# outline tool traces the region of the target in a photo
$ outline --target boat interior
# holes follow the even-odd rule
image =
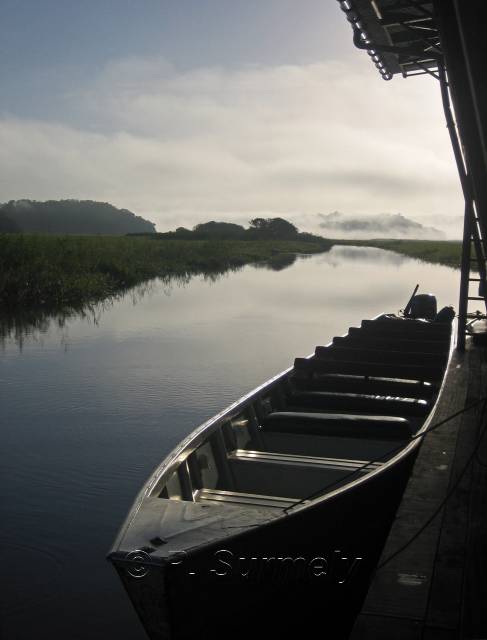
[[[320,495],[374,471],[407,446],[432,412],[448,363],[452,330],[451,324],[380,317],[363,321],[360,328],[351,328],[346,336],[336,337],[328,346],[318,346],[312,356],[295,359],[294,367],[264,385],[196,432],[163,473],[151,494],[167,499],[253,507],[288,508],[297,502]]]

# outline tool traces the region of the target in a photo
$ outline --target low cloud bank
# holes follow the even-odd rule
[[[302,225],[312,226],[314,231],[326,236],[335,238],[354,239],[390,238],[399,239],[418,239],[441,240],[447,237],[443,231],[431,226],[426,226],[399,213],[395,214],[386,213],[371,215],[347,215],[336,211],[329,214],[318,213],[314,218],[308,217],[302,220]]]
[[[423,223],[423,213],[453,215],[462,210],[462,199],[443,116],[438,86],[429,78],[383,83],[365,55],[353,63],[329,61],[318,64],[177,70],[163,59],[133,58],[113,61],[85,86],[64,97],[65,110],[52,120],[28,120],[0,112],[0,201],[25,198],[43,200],[71,198],[103,201],[127,208],[156,222],[159,231],[219,219],[241,223],[256,217],[281,217],[295,220],[300,229],[314,231],[302,222],[302,212],[342,210],[366,217],[369,211],[403,210]]]

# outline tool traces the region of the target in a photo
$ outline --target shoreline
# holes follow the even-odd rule
[[[399,254],[433,264],[438,264],[456,269],[460,269],[462,246],[461,240],[411,240],[389,239],[374,239],[372,240],[331,240],[336,245],[347,245],[373,247],[395,252]]]
[[[323,239],[322,243],[297,240],[178,240],[153,237],[109,236],[68,236],[25,234],[1,234],[0,239],[0,303],[5,311],[12,313],[29,310],[56,311],[68,308],[78,308],[109,299],[131,288],[154,278],[186,277],[194,275],[217,274],[251,264],[271,262],[284,265],[289,257],[302,253],[311,254],[329,251],[334,246],[354,246],[373,247],[391,251],[426,262],[459,269],[462,243],[458,241],[402,240],[355,240]]]
[[[183,277],[202,274],[217,274],[249,264],[280,259],[291,254],[326,252],[332,247],[331,243],[325,240],[321,243],[298,241],[271,240],[253,241],[165,240],[149,237],[109,236],[73,236],[0,234],[0,303],[5,311],[11,312],[30,310],[61,310],[67,307],[78,308],[108,299],[132,287],[157,277]]]

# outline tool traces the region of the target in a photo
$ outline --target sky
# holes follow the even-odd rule
[[[398,213],[446,232],[449,237],[461,236],[462,197],[442,112],[438,82],[429,76],[383,82],[366,53],[353,48],[351,28],[334,0],[75,0],[3,0],[0,25],[0,202],[25,198],[40,200],[70,198],[106,201],[151,219],[161,231],[214,219],[246,223],[253,217],[283,216],[304,230],[315,231],[319,216],[338,211],[351,217]]]

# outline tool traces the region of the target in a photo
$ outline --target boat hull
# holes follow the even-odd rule
[[[379,317],[331,344],[316,349],[314,356],[296,359],[294,366],[274,377],[196,429],[184,439],[148,479],[119,534],[109,555],[151,640],[231,639],[272,634],[286,639],[322,630],[323,637],[347,639],[365,598],[426,431],[432,426],[442,397],[454,343],[454,326]]]
[[[147,573],[142,577],[134,576],[134,570],[123,556],[112,559],[134,606],[151,640],[243,638],[253,634],[273,633],[285,638],[295,638],[297,633],[311,633],[322,628],[324,637],[346,638],[361,607],[399,504],[417,453],[416,447],[388,471],[318,504],[311,505],[265,526],[252,529],[228,538],[225,542],[188,551],[174,561],[143,567]]]

